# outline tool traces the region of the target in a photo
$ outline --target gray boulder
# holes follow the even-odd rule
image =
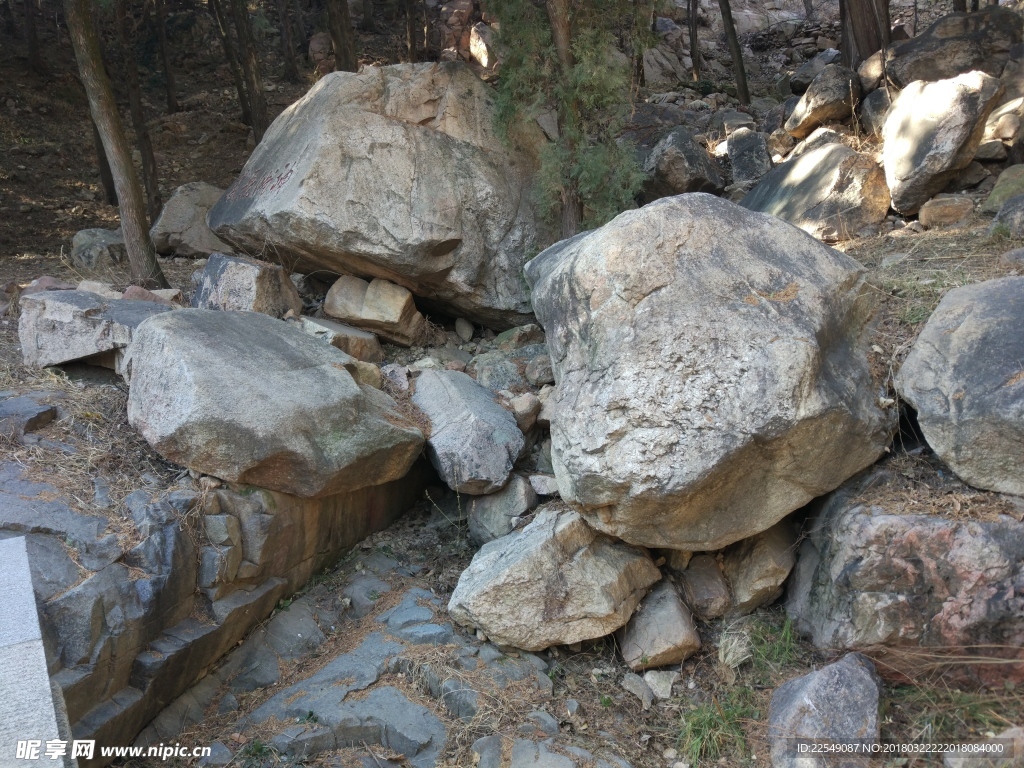
[[[701,644],[690,610],[681,599],[674,585],[669,580],[663,580],[652,588],[619,636],[619,645],[624,661],[633,671],[678,664],[700,650]]]
[[[539,242],[529,189],[533,163],[528,152],[544,141],[538,127],[511,130],[513,148],[496,135],[493,91],[467,67],[458,62],[366,67],[359,73],[333,72],[320,79],[303,98],[290,106],[275,120],[235,181],[207,216],[216,235],[253,253],[269,247],[305,273],[319,269],[368,277],[384,277],[468,319],[494,326],[518,325],[529,320],[529,297],[520,277],[525,257]]]
[[[800,95],[804,93],[818,74],[827,66],[838,63],[841,59],[840,53],[837,49],[831,48],[818,54],[801,65],[790,77],[790,87],[793,94]]]
[[[801,754],[797,747],[797,740],[829,742],[856,742],[869,746],[878,743],[880,733],[879,702],[881,684],[871,661],[860,654],[853,653],[832,664],[782,684],[773,694],[768,714],[771,761],[773,768],[850,768],[865,765],[863,754],[848,756],[831,754],[815,755]]]
[[[1024,312],[1024,277],[1007,277],[952,289],[946,294],[926,324],[895,379],[897,390],[917,411],[918,422],[930,447],[965,482],[979,488],[1024,496]]]
[[[916,213],[922,204],[942,190],[950,180],[971,163],[984,133],[986,118],[997,103],[1001,87],[998,80],[981,72],[971,72],[951,79],[934,82],[914,81],[903,90],[892,105],[883,128],[883,164],[892,199],[892,207],[904,215]]]
[[[447,607],[453,621],[482,630],[494,643],[535,651],[555,645],[574,643],[605,636],[625,625],[649,587],[662,576],[647,554],[592,530],[575,511],[555,501],[540,508],[533,522],[519,531],[484,545],[460,578]]]
[[[828,243],[850,239],[864,227],[881,224],[888,212],[891,199],[883,170],[869,157],[841,144],[827,144],[788,161],[769,172],[739,203],[742,207],[776,216]]]
[[[789,520],[783,520],[768,530],[730,546],[724,553],[722,568],[731,588],[732,604],[729,613],[734,616],[745,615],[777,599],[782,594],[783,586],[795,563],[797,539],[795,530]]]
[[[209,257],[200,277],[192,301],[194,308],[230,311],[256,312],[280,318],[290,312],[294,315],[300,314],[303,306],[301,298],[288,273],[282,266],[247,257],[214,253]]]
[[[693,194],[659,200],[546,250],[526,267],[536,312],[544,327],[558,384],[544,411],[551,414],[552,461],[561,496],[598,529],[634,544],[694,551],[711,551],[758,533],[874,461],[889,443],[894,415],[880,409],[867,360],[865,333],[875,306],[861,266],[778,219],[746,210],[711,195]]]
[[[647,157],[644,170],[650,178],[645,187],[645,194],[650,200],[690,192],[702,192],[719,193],[725,188],[725,179],[721,169],[702,144],[696,141],[690,131],[683,127],[676,127],[657,144]]]
[[[170,307],[152,302],[105,299],[91,292],[63,290],[33,293],[21,296],[18,330],[24,363],[29,366],[48,366],[79,360],[120,369],[119,357],[130,342],[135,329],[148,318],[169,311]]]
[[[1005,513],[977,519],[933,513],[905,514],[900,497],[903,478],[882,470],[850,483],[826,499],[808,525],[809,534],[800,547],[785,606],[797,629],[820,648],[868,648],[875,646],[990,647],[994,649],[1019,648],[1024,644],[1024,596],[1016,586],[1024,575],[1024,523]],[[879,501],[865,502],[862,495],[870,487]]]
[[[888,89],[880,88],[866,95],[861,102],[858,108],[858,118],[863,129],[868,136],[880,137],[892,103]]]
[[[215,235],[206,223],[206,216],[209,210],[222,196],[223,190],[204,182],[191,182],[178,187],[164,205],[160,214],[150,231],[150,236],[157,252],[163,254],[173,253],[183,257],[203,257],[213,253],[230,252],[231,247]]]
[[[354,359],[289,325],[262,314],[189,310],[164,313],[139,327],[127,353],[131,376],[127,419],[167,459],[215,477],[307,497],[339,493],[404,477],[423,446],[423,436],[386,394],[356,383],[350,370]]]
[[[474,542],[481,545],[511,533],[515,519],[527,514],[538,505],[538,496],[529,481],[523,476],[513,475],[504,488],[490,495],[472,498],[468,503],[469,534]]]
[[[432,464],[449,487],[462,493],[485,494],[497,491],[505,485],[525,442],[512,413],[498,405],[493,394],[464,373],[453,371],[425,370],[416,379],[412,402],[430,421],[430,435],[427,441],[427,452]]]
[[[701,554],[692,557],[680,575],[679,580],[688,606],[701,618],[706,621],[721,617],[730,609],[732,603],[728,585],[715,556],[708,554]]]
[[[746,128],[741,128],[732,133],[728,140],[728,154],[732,167],[734,182],[746,182],[758,180],[772,169],[772,161],[767,146],[766,135]]]
[[[813,80],[785,124],[785,130],[798,139],[804,138],[820,125],[832,120],[841,121],[852,117],[860,96],[860,80],[857,73],[839,64],[828,64]]]
[[[1012,238],[1018,239],[1024,236],[1024,195],[1018,195],[1008,199],[1000,208],[990,227],[990,234],[1003,234]]]
[[[127,253],[123,237],[120,230],[110,230],[98,228],[79,230],[74,236],[72,241],[71,262],[77,267],[87,269],[94,269],[124,262],[127,258]]]

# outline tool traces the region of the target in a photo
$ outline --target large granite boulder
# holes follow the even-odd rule
[[[918,422],[930,447],[966,483],[980,488],[1024,496],[1024,277],[1008,277],[955,288],[946,294],[926,324],[895,379],[898,392],[917,410]]]
[[[223,190],[204,182],[192,182],[178,187],[164,205],[160,214],[150,231],[150,236],[157,252],[163,254],[175,254],[185,257],[202,257],[213,253],[230,251],[230,246],[213,234],[206,222],[206,216],[209,210],[222,196]]]
[[[882,133],[884,142],[883,164],[892,199],[892,207],[905,215],[916,213],[922,204],[942,190],[953,177],[972,162],[984,133],[986,118],[998,102],[1001,87],[998,80],[986,74],[976,71],[938,82],[915,81],[907,86],[895,100],[886,118]]]
[[[787,597],[787,610],[797,629],[821,648],[868,648],[874,646],[988,647],[1018,648],[1024,647],[1024,597],[1019,586],[1024,575],[1024,524],[1008,513],[979,518],[930,512],[905,513],[901,485],[886,469],[852,482],[826,499],[808,525],[809,534],[801,546]]]
[[[461,316],[503,328],[527,322],[530,310],[528,293],[519,275],[526,256],[539,242],[529,191],[532,163],[527,153],[507,146],[495,132],[493,92],[465,66],[456,62],[365,67],[359,73],[335,72],[325,76],[274,121],[235,182],[208,214],[208,222],[218,236],[253,253],[269,248],[304,272],[319,269],[391,280]],[[521,132],[525,147],[544,141],[535,125],[533,133]]]
[[[886,49],[885,74],[899,87],[904,87],[915,81],[929,82],[953,78],[965,73],[978,70],[998,78],[1008,61],[1011,47],[1024,39],[1024,23],[1018,13],[1008,8],[987,7],[976,13],[953,13],[938,20],[920,34],[908,40],[896,42]]]
[[[831,120],[843,121],[851,118],[859,101],[861,92],[860,80],[857,73],[839,64],[831,64],[824,67],[810,84],[785,124],[785,130],[796,138],[801,139],[806,137],[817,127]]]
[[[18,329],[24,364],[30,366],[47,366],[82,360],[118,369],[122,351],[130,343],[134,330],[149,317],[169,311],[171,307],[155,302],[106,299],[92,292],[62,290],[23,294],[19,300],[20,313]]]
[[[719,193],[725,188],[725,180],[722,170],[703,145],[696,140],[691,132],[685,127],[677,127],[657,143],[645,160],[644,171],[650,176],[645,188],[645,194],[650,200],[690,192],[702,192]]]
[[[557,387],[550,400],[552,460],[561,495],[598,529],[635,544],[694,551],[713,550],[758,533],[874,461],[889,443],[895,416],[879,408],[877,388],[869,371],[865,333],[875,308],[860,265],[786,223],[703,193],[663,199],[620,215],[600,229],[563,241],[542,253],[526,267],[536,312],[546,331]]]
[[[453,490],[471,494],[486,494],[496,492],[504,486],[525,443],[525,438],[516,423],[514,415],[497,403],[493,393],[462,372],[425,370],[416,378],[412,402],[430,422],[430,435],[427,442],[427,454],[440,476]]]
[[[533,521],[527,527],[484,545],[461,576],[447,607],[453,621],[482,630],[493,642],[533,651],[605,636],[625,625],[649,587],[662,576],[646,553],[594,531],[577,513],[556,501],[539,508]]]
[[[771,170],[741,201],[740,205],[751,210],[771,214],[792,224],[827,243],[854,238],[862,228],[880,224],[888,213],[890,197],[883,170],[868,155],[859,153],[843,144],[832,143],[804,153]]]
[[[394,402],[385,393],[357,384],[353,377],[354,358],[288,324],[258,313],[179,310],[152,318],[138,328],[127,353],[131,382],[128,404],[128,420],[159,453],[169,460],[215,477],[307,497],[327,495],[383,483],[404,476],[423,447],[423,433],[399,412]]]

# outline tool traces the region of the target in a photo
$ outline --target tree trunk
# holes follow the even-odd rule
[[[90,120],[92,126],[95,150],[97,157],[97,164],[104,196],[104,200],[107,205],[118,206],[118,200],[113,178],[110,167],[100,135],[95,123]]]
[[[424,60],[429,60],[431,51],[430,28],[429,7],[426,0],[421,1],[423,43]]]
[[[340,71],[356,72],[358,68],[352,37],[352,28],[348,5],[348,0],[327,0],[328,22],[335,54],[335,70]]]
[[[418,60],[417,49],[417,28],[416,0],[404,0],[406,21],[406,46],[408,59],[410,63],[414,63]]]
[[[20,37],[18,25],[15,18],[13,4],[14,0],[5,0],[0,7],[0,15],[3,21],[3,29],[4,33],[16,39]]]
[[[45,75],[48,71],[40,55],[37,33],[35,0],[24,0],[24,8],[28,61],[29,68],[34,72]]]
[[[575,66],[575,61],[572,49],[571,0],[547,0],[546,7],[552,31],[552,36],[563,77],[567,82],[571,80]],[[578,184],[570,169],[564,176],[561,193],[562,211],[562,238],[569,238],[578,233],[581,227],[583,210]],[[579,105],[574,102],[560,105],[558,118],[560,133],[566,140],[570,164],[575,162],[578,143]]]
[[[169,287],[157,261],[148,231],[143,193],[131,159],[131,154],[109,80],[104,72],[100,46],[93,24],[89,0],[65,0],[64,5],[67,26],[74,50],[81,79],[88,98],[92,119],[100,135],[106,157],[109,161],[120,206],[120,220],[133,282],[150,289]]]
[[[242,121],[247,125],[252,125],[252,120],[248,97],[242,72],[231,36],[231,30],[220,0],[209,0],[209,10],[215,21],[215,28],[222,45],[223,50],[232,75],[242,115]]]
[[[688,17],[688,22],[693,81],[696,82],[700,80],[701,74],[701,55],[699,47],[698,32],[698,22],[699,0],[689,0]]]
[[[840,5],[841,29],[841,52],[843,65],[855,70],[862,61],[890,44],[891,27],[889,13],[888,0],[841,0]]]
[[[718,0],[723,20],[724,31],[733,61],[736,79],[737,97],[742,105],[750,105],[750,99],[741,48],[739,43],[734,24],[729,0]]]
[[[814,20],[815,16],[815,10],[813,4],[813,0],[803,0],[805,15],[806,20],[810,21]]]
[[[294,41],[298,46],[304,61],[308,61],[308,40],[305,27],[304,19],[300,3],[296,0],[285,0],[286,6],[290,9],[293,22],[293,29]]]
[[[284,67],[284,78],[291,82],[299,82],[299,75],[292,36],[291,23],[288,17],[287,5],[285,0],[276,0],[276,7],[279,17],[279,25]]]
[[[115,9],[117,34],[125,70],[125,79],[129,96],[130,113],[138,147],[141,156],[143,177],[148,206],[149,220],[151,224],[156,221],[162,209],[162,202],[159,188],[157,167],[145,118],[137,63],[135,55],[134,37],[130,29],[125,6],[126,0],[116,0]]]
[[[241,65],[245,80],[252,126],[256,143],[260,142],[269,124],[267,105],[263,89],[262,76],[254,39],[245,0],[230,0],[238,39]]]
[[[175,113],[179,109],[177,101],[175,80],[170,62],[167,40],[163,0],[155,0],[154,4],[157,30],[161,58],[165,74],[165,83],[168,113]]]
[[[373,0],[362,0],[362,20],[360,26],[365,32],[375,32],[375,27],[373,18],[374,8]]]

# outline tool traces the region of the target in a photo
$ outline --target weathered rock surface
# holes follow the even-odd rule
[[[251,156],[242,173],[208,215],[210,226],[221,238],[254,252],[268,246],[296,262],[299,272],[320,269],[390,280],[463,316],[495,327],[526,323],[530,312],[528,293],[519,276],[526,256],[539,240],[528,191],[532,162],[526,152],[507,148],[494,130],[493,93],[466,65],[453,63],[365,67],[359,74],[335,72],[321,78],[308,93],[279,116]],[[513,131],[513,139],[528,150],[544,140],[535,125],[532,133]]]
[[[981,72],[971,72],[951,79],[934,82],[916,81],[908,85],[895,100],[886,119],[883,131],[883,164],[894,208],[902,214],[915,214],[923,203],[942,190],[957,173],[970,164],[981,141],[987,117],[996,104],[1000,91],[999,81]]]
[[[77,360],[84,360],[113,368],[118,366],[116,358],[130,342],[137,327],[149,317],[168,311],[170,307],[150,302],[107,300],[93,293],[76,291],[43,291],[22,296],[20,300],[19,336],[24,363],[30,366],[49,366]]]
[[[751,210],[772,214],[827,242],[850,239],[865,226],[881,224],[889,210],[890,198],[884,172],[870,157],[840,144],[829,144],[803,154],[773,169],[743,198],[740,205]]]
[[[735,616],[748,614],[760,607],[777,599],[782,593],[783,586],[795,563],[797,539],[795,530],[789,521],[784,520],[760,534],[732,545],[724,553],[722,565],[723,572],[729,583],[732,596],[732,605],[728,612]]]
[[[646,553],[617,542],[589,527],[577,513],[557,502],[540,507],[533,522],[525,528],[484,545],[462,575],[447,607],[451,616],[457,623],[481,629],[494,643],[537,651],[557,644],[568,644],[604,636],[625,625],[648,588],[662,577]]]
[[[894,416],[879,409],[868,366],[863,336],[874,306],[859,265],[778,219],[754,213],[709,195],[696,194],[664,199],[623,214],[598,230],[576,236],[545,251],[526,267],[538,316],[544,326],[558,384],[551,400],[552,462],[562,496],[599,529],[635,544],[694,551],[711,551],[759,532],[874,461],[890,440]]]
[[[443,480],[455,491],[473,494],[493,493],[505,485],[525,442],[512,414],[497,404],[492,393],[462,372],[426,370],[416,378],[412,402],[430,421],[430,435],[427,442],[427,454]]]
[[[977,69],[998,78],[1008,60],[1011,47],[1024,39],[1024,23],[1018,13],[1006,8],[986,7],[975,13],[952,13],[940,19],[918,35],[908,40],[895,43],[886,50],[885,74],[899,87],[905,87],[915,81],[929,82],[952,78]]]
[[[785,130],[796,138],[801,139],[809,135],[814,129],[828,121],[834,120],[841,121],[852,117],[860,97],[860,80],[857,73],[839,64],[829,64],[822,69],[810,84],[785,124]]]
[[[989,213],[997,213],[1008,199],[1024,193],[1024,163],[1008,167],[999,174],[995,186],[982,206],[981,211]]]
[[[729,588],[721,569],[714,555],[703,554],[692,557],[678,578],[688,606],[703,620],[708,621],[724,616],[732,604]]]
[[[793,93],[799,95],[804,93],[818,74],[827,66],[840,62],[840,52],[832,47],[818,54],[800,66],[790,78],[790,86]]]
[[[689,609],[682,601],[674,585],[669,580],[661,580],[646,596],[638,609],[621,632],[619,645],[624,661],[633,671],[678,664],[700,649],[701,643]]]
[[[510,533],[516,519],[527,514],[538,505],[538,496],[527,478],[514,474],[504,488],[491,495],[472,498],[468,502],[469,535],[480,546]]]
[[[963,195],[951,195],[933,198],[922,205],[919,211],[919,222],[928,229],[952,226],[962,222],[974,212],[974,202],[970,197]]]
[[[407,289],[386,280],[377,278],[368,282],[357,277],[343,276],[331,286],[324,303],[324,313],[356,326],[373,331],[393,343],[409,346],[423,340],[426,329],[426,320],[417,309],[412,295]]]
[[[696,141],[690,131],[683,127],[677,127],[658,143],[646,158],[644,169],[651,178],[645,188],[645,193],[650,200],[690,192],[702,192],[719,193],[725,188],[725,180],[721,169],[702,144]]]
[[[1024,643],[1024,597],[1017,586],[1024,575],[1024,525],[1007,514],[984,520],[945,517],[941,514],[901,514],[894,492],[891,503],[862,503],[858,496],[866,487],[884,488],[890,481],[886,469],[843,487],[827,499],[808,527],[810,534],[801,546],[787,599],[786,609],[798,630],[822,648],[864,648],[877,645],[966,647],[990,644],[1018,648]]]
[[[884,124],[892,104],[890,93],[887,89],[881,88],[867,94],[860,103],[858,110],[858,116],[862,127],[869,136],[881,136]]]
[[[223,190],[204,182],[193,182],[179,186],[165,203],[159,216],[149,232],[157,253],[165,254],[173,253],[185,257],[202,257],[214,253],[230,252],[231,247],[215,235],[206,223],[206,216],[209,210],[222,196]]]
[[[303,317],[298,318],[298,324],[302,331],[329,344],[359,360],[379,364],[384,358],[383,350],[375,334],[355,327],[318,318]]]
[[[1008,199],[1002,206],[991,224],[990,233],[994,234],[1000,233],[1015,239],[1024,236],[1024,195],[1018,195]]]
[[[120,230],[110,230],[98,228],[80,230],[74,236],[72,242],[71,261],[75,266],[86,269],[92,269],[108,266],[126,261],[127,255],[123,237]]]
[[[1009,277],[955,288],[947,292],[922,331],[895,379],[898,392],[917,410],[918,422],[930,447],[963,481],[980,488],[1024,496],[1024,277]]]
[[[756,181],[772,169],[772,162],[768,150],[765,134],[743,128],[732,133],[728,140],[728,153],[732,168],[734,182],[743,182]]]
[[[201,275],[192,300],[192,306],[199,309],[254,312],[282,318],[290,311],[294,316],[302,312],[302,300],[288,273],[282,266],[247,257],[214,253],[209,257]]]
[[[821,669],[788,681],[774,691],[769,711],[769,733],[772,767],[777,768],[823,768],[827,766],[842,768],[863,765],[863,756],[810,756],[797,752],[797,739],[831,742],[859,742],[870,746],[879,741],[880,721],[878,709],[881,685],[871,661],[860,654],[852,653]]]
[[[129,422],[167,459],[216,477],[308,497],[349,491],[403,477],[422,448],[423,434],[400,414],[392,399],[380,392],[357,384],[348,370],[353,358],[285,323],[258,313],[234,313],[180,309],[139,327],[128,354],[132,382],[127,406]]]

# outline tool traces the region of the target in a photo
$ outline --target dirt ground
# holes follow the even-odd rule
[[[704,765],[769,765],[764,729],[772,689],[782,682],[836,656],[801,642],[778,607],[761,611],[740,623],[700,625],[705,649],[681,666],[688,693],[645,712],[618,684],[625,670],[610,639],[552,651],[555,697],[546,705],[555,710],[569,697],[581,701],[583,715],[567,726],[580,746],[598,745],[605,731],[636,768],[671,765],[677,759]],[[66,258],[74,232],[87,227],[117,227],[117,210],[102,203],[90,129],[67,38],[57,38],[51,25],[41,31],[50,75],[28,73],[21,45],[0,45],[0,284],[50,275],[71,281],[94,277],[124,288],[128,274],[112,268],[93,275],[74,269]],[[19,461],[89,507],[95,475],[106,478],[111,488],[111,518],[127,539],[133,535],[119,502],[134,488],[171,482],[182,473],[154,453],[126,424],[124,386],[111,378],[94,380],[78,372],[38,371],[22,367],[17,349],[16,317],[0,317],[0,390],[50,389],[66,393],[65,416],[39,433],[46,439],[78,446],[76,454],[2,443],[0,455]],[[920,233],[904,230],[844,244],[842,248],[872,271],[880,302],[880,317],[874,341],[874,362],[884,377],[897,370],[928,314],[948,288],[1011,273],[997,264],[1000,253],[1023,244],[988,234],[988,219],[977,217],[958,229]],[[213,37],[198,30],[178,54],[177,78],[184,112],[164,116],[159,82],[145,79],[147,106],[165,199],[178,184],[199,180],[226,187],[240,171],[249,153],[247,128],[241,124],[231,82]],[[1024,722],[1024,692],[1013,690],[962,690],[940,678],[888,683],[884,706],[883,741],[973,740]],[[439,533],[427,527],[430,505],[425,503],[387,531],[372,537],[334,570],[318,577],[309,589],[333,589],[343,582],[361,553],[378,548],[400,560],[425,566],[424,582],[446,600],[473,552],[461,527]],[[918,513],[987,515],[1008,510],[997,495],[972,490],[941,470],[931,456],[897,451],[892,459],[902,480],[878,499]],[[448,766],[466,766],[468,744],[488,729],[500,731],[534,708],[528,700],[499,702],[485,725],[454,723],[436,701],[423,698],[451,728]],[[302,84],[283,83],[273,52],[268,52],[270,108],[275,114],[302,94],[313,80],[307,66]],[[400,35],[360,36],[367,61],[396,61]],[[232,739],[227,721],[215,717],[180,740]],[[193,265],[184,259],[161,260],[171,284],[188,291]],[[733,666],[721,663],[718,647],[731,648],[736,634],[746,638],[746,658]],[[940,765],[936,759],[899,758],[886,766]],[[274,693],[270,690],[251,693],[240,703],[246,711]],[[304,663],[289,671],[281,686],[311,671]],[[239,764],[262,764],[259,750],[250,748]],[[344,753],[307,764],[344,764]],[[328,643],[321,651],[323,657],[340,648]]]

